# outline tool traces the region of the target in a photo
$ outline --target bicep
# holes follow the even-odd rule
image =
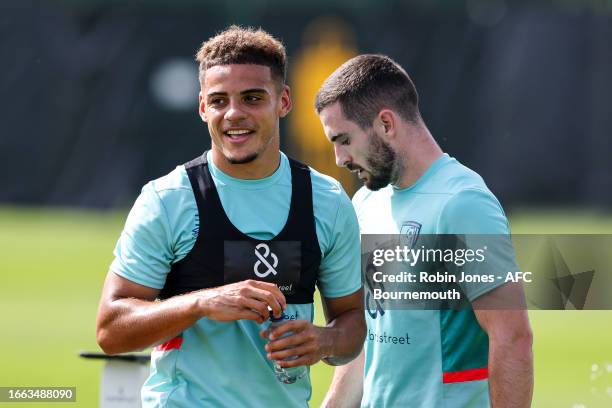
[[[123,277],[110,270],[109,271],[105,280],[102,295],[102,299],[101,303],[105,303],[124,298],[132,298],[149,301],[152,301],[156,299],[160,291],[160,289],[153,288],[138,284]]]
[[[507,283],[475,299],[472,304],[476,317],[481,327],[486,331],[490,338],[499,339],[510,339],[518,335],[522,335],[530,330],[523,289],[521,283]]]
[[[147,184],[131,209],[120,237],[114,249],[115,258],[112,263],[110,269],[116,273],[131,281],[150,287],[162,288],[165,282],[166,276],[176,258],[173,248],[175,238],[169,223],[167,214],[159,196],[151,185]]]

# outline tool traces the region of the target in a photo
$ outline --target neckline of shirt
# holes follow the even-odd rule
[[[423,174],[417,180],[414,184],[405,188],[399,188],[392,186],[392,194],[401,193],[411,191],[415,189],[422,184],[436,172],[439,168],[453,160],[447,153],[443,153],[439,158],[435,160]]]
[[[207,159],[211,175],[217,184],[221,183],[223,185],[238,187],[242,189],[251,189],[256,190],[269,187],[277,183],[281,178],[289,166],[287,157],[284,153],[280,152],[280,160],[278,168],[269,176],[259,179],[242,179],[233,177],[225,173],[214,164],[211,151],[207,151]]]

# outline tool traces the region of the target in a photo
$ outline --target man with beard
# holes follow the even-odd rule
[[[286,58],[284,46],[266,32],[234,26],[204,42],[197,55],[201,85],[198,111],[212,138],[212,149],[163,177],[147,184],[130,212],[104,285],[97,320],[97,340],[105,352],[113,354],[156,346],[152,353],[151,373],[142,390],[143,407],[306,407],[312,393],[308,372],[277,379],[271,361],[284,368],[312,365],[321,360],[333,365],[346,363],[360,353],[365,329],[359,267],[359,232],[352,205],[338,182],[280,153],[279,120],[291,111],[289,87],[285,84]],[[315,285],[320,291],[328,325],[322,327],[312,325]],[[269,331],[266,323],[271,314],[288,321]]]
[[[419,112],[417,91],[405,70],[388,57],[377,55],[360,55],[343,64],[323,83],[316,97],[315,105],[327,137],[334,147],[337,164],[357,173],[365,185],[353,198],[362,234],[400,234],[408,230],[414,236],[429,234],[496,234],[508,237],[509,227],[502,207],[479,176],[442,151],[428,130]],[[523,298],[522,286],[495,280],[491,283],[463,288],[471,306],[468,310],[385,310],[384,303],[366,303],[367,335],[363,353],[348,365],[337,368],[324,405],[333,407],[402,407],[530,407],[533,386],[532,337],[526,310],[487,310],[488,302]]]

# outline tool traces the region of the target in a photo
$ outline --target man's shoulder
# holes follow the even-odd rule
[[[488,191],[486,184],[482,177],[476,172],[450,156],[447,161],[433,176],[429,188],[438,189],[445,194],[452,195],[467,189],[482,189]]]
[[[311,167],[309,167],[310,171],[313,194],[317,195],[332,196],[337,196],[341,195],[344,191],[339,181],[330,176],[319,172]]]
[[[189,179],[184,166],[180,165],[169,173],[161,177],[148,182],[143,188],[138,200],[141,204],[153,206],[161,211],[160,214],[165,214],[165,218],[174,222],[180,222],[185,217],[190,218],[197,209],[195,198]]]
[[[488,187],[480,175],[467,167],[457,162],[456,168],[451,171],[447,178],[448,194],[441,208],[439,223],[440,233],[505,234],[509,231],[507,219],[501,203]]]
[[[484,180],[478,173],[454,159],[446,166],[440,170],[440,185],[445,187],[444,189],[448,200],[453,202],[462,201],[471,201],[486,198],[497,201],[495,196],[488,187]]]
[[[191,185],[185,169],[184,165],[179,165],[169,173],[150,182],[144,187],[152,190],[161,197],[178,194],[184,194],[187,192],[191,193],[192,191]]]
[[[313,204],[316,218],[321,218],[331,220],[335,220],[339,211],[348,209],[352,211],[350,200],[339,181],[310,167],[311,176]]]

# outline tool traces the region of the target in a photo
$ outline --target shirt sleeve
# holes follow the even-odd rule
[[[327,251],[323,254],[319,272],[318,287],[323,297],[334,298],[350,295],[360,289],[362,285],[361,281],[360,240],[358,222],[352,205],[346,193],[342,190],[331,235],[331,241]]]
[[[505,283],[506,272],[519,270],[515,260],[515,255],[510,236],[510,231],[506,217],[502,208],[495,196],[490,191],[474,189],[466,189],[452,196],[448,201],[442,211],[440,218],[438,231],[442,234],[452,234],[457,246],[453,249],[481,251],[482,256],[471,256],[472,260],[456,266],[467,275],[492,275],[493,282],[464,282],[459,284],[470,301]]]
[[[114,250],[114,259],[110,268],[113,272],[133,282],[152,288],[161,289],[165,285],[166,276],[170,269],[173,256],[171,248],[171,232],[166,212],[160,199],[150,182],[142,190],[130,212],[123,230]]]

